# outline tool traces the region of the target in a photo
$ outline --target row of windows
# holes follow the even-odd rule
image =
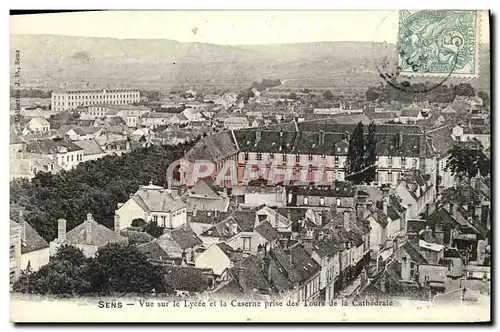
[[[109,94],[101,95],[103,94],[97,95],[80,95],[82,94],[76,95],[54,95],[53,98],[55,100],[65,100],[67,96],[69,100],[85,100],[102,99],[123,98],[139,98],[139,93],[126,93],[124,94]]]
[[[319,205],[325,205],[326,203],[325,199],[324,197],[320,197],[319,201]],[[307,196],[303,198],[303,203],[304,205],[308,205],[309,203],[309,199]],[[336,206],[339,207],[341,206],[341,200],[340,198],[336,198]]]
[[[75,155],[66,155],[66,158],[63,157],[65,156],[61,156],[61,162],[65,162],[64,161],[68,162],[72,161],[71,162],[75,161]],[[83,161],[83,156],[82,154],[78,154],[77,156],[76,154],[76,161]]]

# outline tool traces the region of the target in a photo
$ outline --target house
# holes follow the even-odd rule
[[[259,206],[264,204],[270,207],[279,207],[286,206],[287,197],[285,188],[280,186],[267,187],[265,186],[244,186],[244,204],[252,206]],[[237,190],[233,187],[233,191]]]
[[[49,132],[50,130],[50,124],[45,118],[41,117],[35,117],[37,118],[33,118],[27,123],[26,127],[31,133],[42,132]]]
[[[153,185],[151,181],[148,186],[141,186],[137,192],[131,196],[127,202],[118,205],[115,215],[119,217],[121,230],[129,227],[134,219],[141,219],[147,222],[155,221],[158,225],[167,229],[173,229],[185,225],[187,220],[187,206],[178,194],[174,191],[158,186]]]
[[[190,122],[197,122],[205,120],[204,116],[203,115],[200,111],[189,107],[185,109],[180,113]]]
[[[198,249],[202,246],[203,242],[194,232],[189,226],[185,225],[176,229],[168,230],[157,239],[157,243],[165,250],[170,257],[181,258],[185,263],[194,264]]]
[[[231,116],[224,120],[224,128],[230,130],[236,130],[250,127],[250,123],[246,117]]]
[[[75,168],[79,163],[83,162],[83,148],[77,145],[73,142],[67,139],[54,138],[54,139],[37,140],[26,145],[26,152],[38,155],[40,157],[48,157],[64,169],[69,170]]]
[[[15,129],[11,127],[10,130],[10,139],[9,143],[10,157],[11,160],[16,159],[24,159],[26,151],[26,147],[27,143],[22,139],[20,135],[18,135]]]
[[[104,128],[91,126],[82,126],[64,125],[59,128],[59,133],[63,134],[73,141],[85,140],[96,139],[105,134],[106,130]]]
[[[224,242],[236,250],[241,250],[246,253],[255,253],[261,250],[266,244],[272,246],[276,245],[279,234],[265,219],[265,217],[259,217],[255,211],[234,211],[232,214],[204,231],[200,236],[206,246],[215,243]],[[260,223],[266,223],[263,225]]]
[[[399,181],[398,185],[395,189],[395,193],[402,199],[402,204],[406,206],[408,211],[408,218],[417,218],[422,213],[426,212],[430,204],[434,202],[436,197],[436,190],[434,186],[427,175],[423,175],[419,170],[413,170],[403,174]]]
[[[21,210],[20,212],[18,224],[20,228],[21,246],[20,269],[25,270],[30,267],[31,271],[38,271],[43,266],[49,263],[50,250],[49,245],[30,224],[25,221]]]
[[[458,125],[452,129],[452,134],[455,140],[459,142],[467,142],[475,139],[479,141],[484,149],[488,149],[490,147],[491,135],[490,130],[490,126],[469,126],[465,127]]]
[[[50,255],[52,256],[56,254],[58,248],[63,245],[71,245],[81,250],[86,257],[94,257],[97,253],[99,249],[111,244],[128,245],[128,239],[119,234],[120,228],[119,219],[115,218],[114,232],[93,219],[92,214],[88,213],[85,221],[66,233],[66,219],[58,219],[58,237],[50,243]]]
[[[230,279],[214,291],[217,296],[238,299],[246,298],[291,301],[295,303],[303,303],[303,301],[313,301],[319,297],[320,291],[319,287],[321,267],[307,252],[299,243],[286,249],[278,247],[250,256],[234,265],[229,271]]]
[[[186,297],[189,296],[198,296],[201,294],[208,293],[213,290],[215,285],[214,274],[212,270],[186,266],[162,266],[163,278],[166,284],[174,290],[176,296]]]
[[[186,203],[188,208],[188,212],[191,212],[195,210],[202,211],[208,210],[213,211],[219,211],[223,212],[227,211],[230,203],[229,198],[224,190],[215,184],[213,179],[209,178],[202,178],[192,187],[187,189],[182,195],[182,196]]]
[[[138,251],[144,254],[149,262],[156,265],[180,265],[181,261],[178,260],[168,254],[154,238],[152,241],[144,243],[138,244],[136,247]]]
[[[451,130],[447,126],[443,126],[438,128],[430,130],[427,132],[429,136],[432,140],[432,145],[436,153],[437,173],[437,177],[440,189],[442,189],[454,186],[456,181],[455,176],[452,171],[447,168],[447,162],[451,154],[448,152],[454,147],[454,143]],[[453,130],[456,135],[456,129],[454,128]]]
[[[189,119],[184,116],[183,114],[179,113],[175,113],[173,114],[172,114],[168,121],[169,124],[174,125],[186,125],[189,123]]]
[[[11,285],[18,280],[20,276],[21,266],[21,226],[10,218],[10,251],[9,249],[10,283]]]
[[[96,160],[101,158],[107,155],[106,153],[101,147],[96,140],[84,140],[82,141],[75,141],[74,143],[83,149],[83,160],[84,162],[92,160]]]
[[[405,108],[402,109],[399,119],[400,122],[406,124],[415,123],[420,120],[424,119],[424,117],[422,114],[422,109],[419,107],[412,105],[411,107]]]
[[[234,263],[239,261],[243,259],[243,255],[242,251],[235,250],[224,242],[214,244],[210,245],[207,249],[197,256],[195,260],[195,267],[200,268],[208,268],[212,269],[216,278],[218,282],[222,281],[227,280],[227,271],[234,266]]]
[[[49,157],[40,155],[41,154],[26,153],[24,159],[14,159],[10,161],[10,170],[9,174],[11,180],[18,178],[24,178],[31,179],[36,176],[37,172],[43,172],[55,174],[63,168],[60,166]]]
[[[151,128],[155,128],[159,126],[170,124],[170,120],[173,115],[172,113],[160,112],[153,112],[141,118],[141,125],[144,126]]]
[[[416,247],[410,242],[406,241],[398,245],[394,250],[394,252],[384,265],[380,267],[370,283],[382,292],[396,299],[400,298],[424,301],[429,301],[436,292],[433,292],[430,287],[419,283],[419,279],[418,270],[420,265],[427,265],[428,263],[425,258],[421,255]]]
[[[152,141],[155,137],[155,132],[149,128],[145,127],[141,127],[143,128],[138,128],[132,132],[129,136],[132,141],[136,142],[151,143]]]
[[[304,206],[318,208],[322,209],[327,208],[334,207],[338,210],[354,208],[355,191],[351,182],[342,182],[338,181],[330,185],[306,186],[301,186],[291,191],[291,196],[289,193],[288,200],[289,205],[295,203],[296,206]]]

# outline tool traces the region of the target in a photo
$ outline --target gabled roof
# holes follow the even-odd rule
[[[183,266],[175,266],[163,266],[164,276],[167,284],[177,291],[186,291],[194,293],[200,293],[210,289],[213,287],[213,273],[212,269],[205,269]]]
[[[25,221],[20,224],[15,222],[11,220],[10,224],[11,230],[19,226],[21,234],[21,254],[25,254],[31,252],[47,248],[50,246],[38,233],[30,224]],[[24,226],[24,232],[22,231]]]
[[[159,212],[164,212],[175,211],[184,207],[186,207],[186,205],[181,198],[175,195],[162,187],[156,186],[143,186],[131,197],[144,211]]]
[[[136,246],[139,252],[145,254],[148,259],[163,261],[168,261],[172,260],[172,258],[168,256],[167,252],[155,241],[150,241],[152,242],[143,243]]]
[[[94,220],[87,220],[66,233],[66,244],[76,244],[89,245],[101,247],[111,243],[126,243],[128,242],[127,238],[117,234],[113,231],[103,225],[99,224]],[[87,232],[89,229],[91,233],[90,236],[90,243],[87,243]],[[91,226],[88,228],[89,224]]]
[[[192,161],[199,160],[206,160],[215,161],[222,160],[239,152],[236,143],[233,138],[232,131],[222,131],[206,137],[197,142],[193,148],[185,155],[185,158]]]
[[[104,152],[96,140],[92,139],[94,140],[87,140],[75,141],[75,144],[82,148],[84,151],[84,155],[86,156],[100,154],[104,154]]]
[[[186,226],[185,227],[181,227],[173,230],[168,233],[173,241],[177,243],[181,249],[185,249],[192,248],[199,245],[203,244],[203,242],[190,227]]]
[[[279,232],[274,228],[271,225],[268,221],[262,221],[256,228],[255,226],[255,231],[257,232],[264,237],[267,241],[271,242],[278,239],[280,236]]]
[[[49,139],[44,140],[39,140],[32,142],[27,145],[26,151],[29,152],[41,154],[49,154],[60,153],[61,149],[65,149],[69,152],[84,150],[73,142],[67,139],[55,139],[53,140]]]

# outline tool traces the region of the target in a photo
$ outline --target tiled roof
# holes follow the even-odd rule
[[[121,235],[128,238],[129,244],[134,244],[132,245],[147,243],[152,241],[156,238],[155,237],[145,232],[140,231],[128,230],[122,230],[121,229],[120,234]]]
[[[112,243],[128,243],[127,238],[117,234],[113,231],[102,225],[98,223],[94,220],[87,220],[66,233],[66,239],[65,243],[70,244],[79,244],[96,246],[100,247]],[[86,236],[89,223],[90,225],[90,230],[91,234],[90,239],[90,243],[86,242],[87,237]]]
[[[163,275],[166,281],[174,290],[181,291],[187,291],[195,293],[199,293],[211,289],[213,286],[213,273],[212,269],[202,269],[193,267],[181,266],[165,266],[161,268],[165,271]]]
[[[238,153],[238,150],[233,138],[231,131],[224,131],[205,137],[196,143],[194,147],[186,154],[185,158],[192,161],[197,160],[204,160],[218,161]]]
[[[268,221],[264,221],[261,223],[256,227],[255,226],[255,231],[262,235],[267,241],[271,242],[279,238],[280,236],[279,232],[274,228],[271,225]]]
[[[404,108],[401,112],[401,117],[418,117],[419,113],[420,115],[421,110],[420,108],[412,107],[408,108]]]
[[[159,212],[163,212],[174,211],[187,206],[180,197],[175,196],[167,190],[161,187],[141,187],[132,197],[133,200],[146,211]]]
[[[82,140],[80,141],[75,141],[75,144],[82,148],[84,151],[84,155],[86,156],[99,154],[103,154],[104,152],[96,140]]]
[[[155,241],[151,241],[146,243],[140,244],[136,246],[139,252],[145,254],[148,259],[163,261],[168,261],[172,259],[172,258],[168,256],[167,252],[156,242]]]
[[[39,140],[32,142],[27,145],[26,151],[29,152],[41,154],[52,154],[57,153],[63,148],[67,149],[68,152],[83,150],[82,148],[71,141],[66,139],[59,139],[55,140],[48,139],[44,140]]]
[[[181,249],[185,249],[192,248],[196,246],[201,245],[203,242],[190,227],[180,227],[169,232],[171,239],[177,243]]]
[[[447,156],[449,153],[448,151],[453,148],[454,142],[451,136],[451,130],[446,126],[441,127],[427,132],[427,133],[432,139],[432,144],[436,153],[440,156],[443,157]]]
[[[354,197],[355,193],[355,188],[351,182],[335,182],[331,185],[327,186],[303,186],[292,189],[292,192],[297,195],[306,196],[311,196],[334,197]]]

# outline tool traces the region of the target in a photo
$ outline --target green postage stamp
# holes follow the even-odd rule
[[[440,76],[477,76],[479,68],[478,48],[479,44],[479,18],[477,11],[432,10],[409,11],[401,9],[399,16],[397,47],[399,55],[400,74]]]

